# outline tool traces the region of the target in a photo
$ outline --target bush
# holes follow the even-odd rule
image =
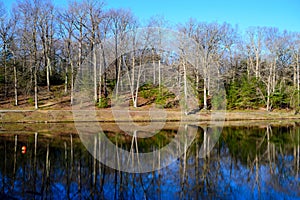
[[[101,98],[97,103],[97,107],[100,108],[107,108],[108,106],[108,99],[106,98]]]
[[[155,103],[159,105],[164,106],[166,105],[166,98],[167,100],[166,96],[160,95],[160,94],[156,97],[155,102]]]
[[[224,95],[220,94],[217,94],[213,96],[211,100],[212,108],[212,109],[216,110],[220,109],[224,109],[226,105],[225,103],[225,99]]]
[[[34,100],[31,96],[28,100],[28,102],[32,107],[34,104]]]
[[[238,79],[232,82],[228,85],[226,89],[227,97],[227,107],[230,109],[255,109],[262,105],[263,104],[263,100],[260,95],[257,91],[257,87],[262,89],[262,93],[264,93],[264,87],[257,79],[253,78],[249,78],[246,76],[244,76],[240,79]]]
[[[155,87],[151,84],[145,84],[139,88],[139,96],[146,99],[150,99],[154,97],[159,94],[159,91],[157,87]]]

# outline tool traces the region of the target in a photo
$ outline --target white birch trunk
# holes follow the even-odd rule
[[[18,99],[17,84],[17,72],[15,58],[14,59],[14,68],[13,66],[14,72],[14,88],[15,102],[15,106],[19,105],[18,104]]]
[[[95,43],[93,40],[93,50],[92,48],[93,54],[92,62],[93,64],[93,70],[94,78],[93,76],[94,84],[94,101],[96,104],[97,100],[97,96],[98,98],[97,93],[97,65],[96,50],[94,49],[95,45]]]
[[[47,86],[47,90],[49,93],[50,89],[50,68],[51,62],[49,57],[47,54],[46,58],[47,62],[46,60],[46,66],[47,64],[46,68],[46,72]]]

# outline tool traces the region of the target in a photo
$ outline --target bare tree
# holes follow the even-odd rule
[[[99,91],[98,96],[99,94],[98,102],[100,106],[103,99],[102,94],[102,88],[103,90],[104,95],[105,99],[107,96],[106,77],[107,79],[106,71],[107,65],[105,57],[106,57],[105,52],[103,45],[103,43],[107,38],[109,34],[110,23],[111,19],[105,11],[102,21],[101,19],[101,22],[103,22],[99,24],[98,29],[97,36],[99,40],[100,56],[101,54],[100,59],[102,59],[102,61],[99,67]]]
[[[20,18],[19,31],[20,37],[28,43],[24,45],[24,49],[29,53],[29,61],[31,74],[33,74],[34,84],[34,101],[35,109],[38,109],[38,69],[41,62],[39,49],[40,45],[38,35],[38,30],[40,13],[42,8],[41,7],[40,1],[35,1],[31,2],[30,0],[19,1],[15,9],[15,12],[18,12]]]
[[[17,21],[19,16],[15,15],[9,16],[5,11],[3,7],[3,4],[0,4],[0,39],[3,53],[4,77],[4,96],[7,97],[8,92],[7,81],[8,83],[7,65],[9,60],[13,59],[13,66],[14,86],[15,102],[15,106],[19,105],[18,104],[18,96],[17,87],[18,89],[17,82],[18,80],[17,75],[16,56],[15,54],[16,46],[15,42],[16,38],[16,33],[15,35]]]
[[[197,61],[199,70],[197,73],[197,77],[201,69],[201,71],[203,78],[203,89],[204,109],[208,109],[208,98],[211,94],[210,87],[211,82],[212,74],[215,74],[214,70],[219,69],[219,63],[225,49],[227,49],[233,45],[233,41],[230,37],[230,40],[226,37],[229,32],[233,32],[231,27],[227,24],[220,25],[216,23],[197,23],[197,25],[194,25],[195,22],[191,21],[187,27],[188,35],[194,39],[197,43],[199,49],[195,50],[196,53],[200,53],[198,55],[199,60]],[[217,68],[214,67],[217,66]]]
[[[260,76],[260,80],[261,80],[265,83],[267,91],[266,98],[266,107],[267,111],[271,111],[272,106],[270,101],[271,95],[271,94],[275,92],[276,82],[276,76],[277,68],[279,57],[279,51],[281,47],[281,40],[279,30],[275,28],[265,28],[261,33],[261,38],[263,38],[266,53],[265,55],[264,66],[261,70]]]
[[[119,50],[120,50],[120,46],[125,45],[120,43],[124,41],[124,36],[125,32],[131,29],[137,25],[135,19],[130,11],[122,9],[114,10],[116,9],[112,9],[108,11],[108,15],[111,19],[110,22],[110,30],[111,30],[114,37],[115,47],[115,59],[116,57],[115,66],[115,70],[116,90],[116,97],[118,96],[119,84],[120,76],[121,72],[121,62],[122,62]]]
[[[158,70],[158,80],[159,92],[161,92],[161,81],[162,77],[161,70],[161,56],[159,56],[162,52],[161,50],[163,49],[162,44],[162,40],[163,34],[162,30],[166,28],[169,28],[168,21],[162,16],[154,16],[152,17],[151,17],[147,25],[150,29],[150,31],[156,30],[154,31],[156,32],[150,32],[148,33],[151,38],[152,36],[153,43],[152,41],[153,44],[157,43],[156,48],[157,49],[152,48],[152,55],[153,75],[153,84],[156,85],[157,73]],[[158,69],[156,69],[156,61],[158,65]]]
[[[71,69],[71,106],[73,103],[74,83],[75,73],[76,69],[80,72],[81,70],[81,65],[85,57],[86,57],[87,51],[85,51],[87,47],[87,34],[88,34],[87,30],[88,10],[86,10],[85,4],[74,1],[70,3],[66,11],[63,12],[59,15],[62,16],[61,23],[63,28],[62,31],[65,29],[67,32],[64,37],[67,56],[68,58],[68,64],[70,65]]]
[[[66,67],[65,71],[66,75],[65,77],[65,81],[66,87],[68,84],[68,75],[67,77],[68,67],[72,68],[71,69],[71,75],[70,79],[71,91],[71,106],[73,103],[74,81],[74,63],[73,59],[75,55],[74,55],[73,51],[74,47],[73,40],[73,33],[75,28],[74,23],[75,23],[75,19],[70,15],[69,10],[66,10],[59,14],[58,19],[59,17],[60,29],[60,33],[63,40],[64,45],[63,52],[63,57],[66,61]]]
[[[254,56],[254,60],[252,56],[249,57],[251,67],[255,74],[255,78],[259,78],[260,74],[261,56],[262,52],[263,34],[263,28],[259,27],[252,27],[247,30],[248,45],[251,56],[253,52]]]
[[[299,99],[300,81],[300,66],[299,66],[300,61],[299,56],[300,58],[300,34],[298,33],[293,33],[291,36],[290,45],[292,52],[291,51],[292,57],[293,77],[293,82],[295,87],[298,91],[298,99],[297,103],[299,107]]]
[[[87,27],[88,14],[88,10],[86,10],[83,3],[74,1],[75,2],[73,2],[69,4],[68,13],[74,22],[73,24],[74,26],[73,36],[77,41],[77,46],[76,44],[77,50],[77,69],[80,73],[81,69],[81,65],[86,55],[85,51],[84,51],[86,47],[87,33],[86,27]]]
[[[93,76],[94,92],[94,101],[97,102],[98,95],[97,92],[97,84],[98,86],[97,79],[97,73],[98,75],[97,68],[97,52],[96,50],[97,46],[100,42],[100,38],[97,37],[101,35],[97,33],[101,30],[99,30],[99,26],[102,21],[104,17],[103,4],[96,1],[89,1],[84,4],[84,6],[88,12],[88,18],[86,27],[88,31],[89,34],[90,48],[92,52],[92,58],[91,62],[93,63],[93,70],[94,78]]]
[[[4,7],[3,3],[1,1],[0,8],[0,33],[2,52],[3,56],[2,60],[4,67],[4,96],[7,97],[8,90],[7,89],[7,58],[9,42],[10,38],[9,34],[10,24],[9,20],[7,20],[8,16]]]
[[[140,84],[140,80],[141,76],[144,71],[142,67],[143,58],[142,57],[144,52],[142,48],[139,43],[138,38],[137,40],[135,34],[137,33],[133,32],[132,40],[133,50],[132,52],[127,54],[129,55],[127,59],[130,64],[130,68],[126,63],[124,54],[123,56],[122,54],[123,63],[125,67],[127,72],[127,76],[131,94],[132,99],[134,107],[138,107],[138,93]],[[137,70],[135,69],[138,68]]]
[[[50,91],[50,78],[52,66],[52,60],[54,40],[55,28],[55,12],[53,4],[50,2],[42,2],[39,6],[42,8],[39,15],[38,26],[39,34],[43,50],[43,54],[46,71],[47,90]]]

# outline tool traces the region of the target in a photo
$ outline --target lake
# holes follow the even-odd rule
[[[1,125],[0,134],[0,199],[300,199],[299,155],[300,151],[300,126],[297,122],[281,123],[264,122],[258,124],[250,123],[227,125],[223,127],[222,132],[211,149],[206,145],[207,152],[203,155],[203,144],[211,137],[209,132],[204,132],[210,127],[195,124],[191,125],[195,133],[191,143],[181,156],[169,165],[154,171],[143,173],[132,173],[120,171],[106,166],[93,157],[83,144],[72,123],[64,124],[18,124],[10,123]],[[135,143],[140,153],[153,151],[169,144],[176,137],[178,124],[168,123],[161,132],[149,138],[138,138]],[[116,128],[114,124],[101,124],[105,134],[114,145],[129,152],[133,145],[133,136],[127,135]],[[106,150],[99,148],[99,152]]]

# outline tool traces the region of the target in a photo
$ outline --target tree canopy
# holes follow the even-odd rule
[[[142,27],[155,27],[174,30],[194,40],[198,47],[194,49],[198,67],[191,69],[184,62],[184,54],[180,55],[176,62],[170,62],[176,60],[172,54],[155,49],[137,50],[131,54],[121,55],[111,64],[104,62],[103,68],[98,69],[103,76],[91,80],[94,86],[94,99],[99,107],[108,107],[110,98],[114,87],[120,88],[120,77],[124,68],[133,68],[143,63],[151,63],[159,69],[165,65],[174,67],[182,74],[191,82],[200,102],[200,109],[209,109],[214,102],[210,101],[215,94],[212,90],[212,74],[208,72],[213,68],[217,70],[215,74],[224,85],[226,90],[227,108],[232,109],[253,109],[264,108],[269,111],[273,109],[299,109],[300,72],[299,65],[300,43],[300,33],[281,30],[275,27],[249,27],[243,34],[238,28],[227,23],[209,22],[203,22],[193,18],[182,24],[172,24],[162,17],[153,17],[143,24],[129,9],[108,9],[103,2],[95,0],[87,1],[70,1],[64,9],[55,7],[51,1],[45,0],[19,0],[11,10],[6,10],[3,3],[0,4],[0,98],[2,102],[13,99],[12,104],[19,106],[18,98],[23,97],[37,109],[43,100],[38,95],[42,93],[49,93],[60,90],[53,95],[61,95],[70,97],[68,101],[72,104],[73,98],[74,82],[84,60],[89,59],[94,63],[98,63],[99,56],[88,54],[100,46],[106,39],[113,38],[115,46],[115,55],[118,55],[120,41],[125,41],[126,32]],[[163,101],[166,107],[176,106],[176,99],[172,93],[162,98],[160,71],[153,74],[153,82],[141,87],[139,91],[132,89],[133,107],[141,106],[144,102],[138,105],[137,98],[141,97],[149,102],[159,102]],[[147,37],[159,41],[159,34],[149,31]]]

